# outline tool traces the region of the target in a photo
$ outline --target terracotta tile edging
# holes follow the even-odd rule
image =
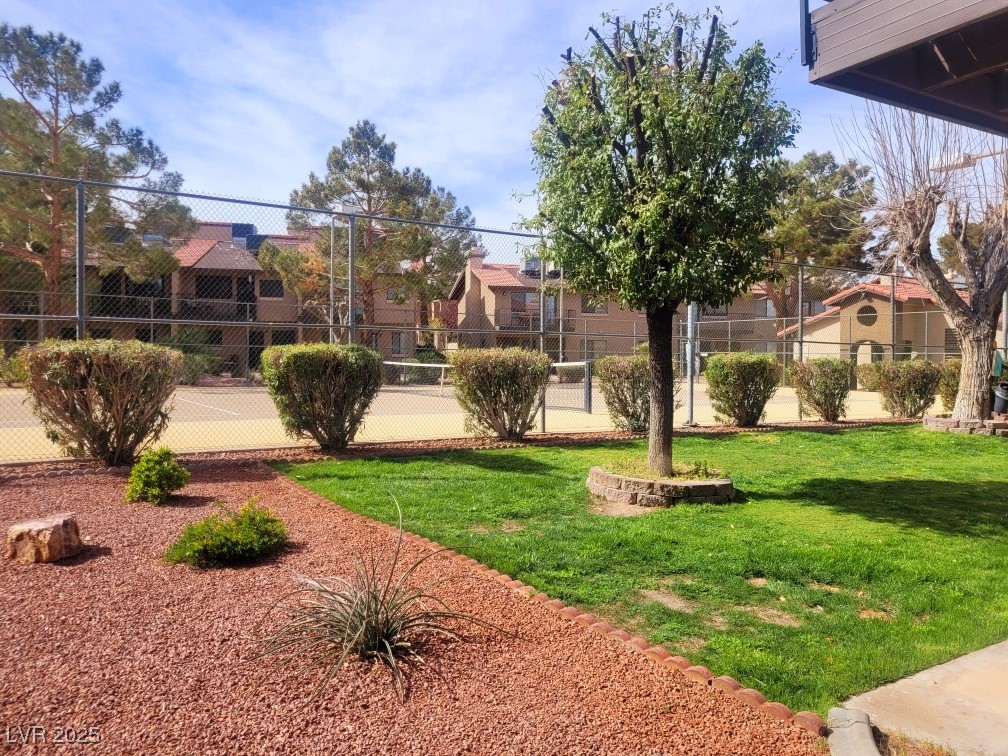
[[[460,563],[469,565],[502,585],[522,594],[568,621],[594,632],[620,641],[625,647],[643,655],[672,671],[677,671],[698,684],[732,697],[771,718],[788,723],[822,737],[827,734],[826,722],[814,712],[804,711],[795,713],[782,703],[768,701],[756,690],[745,688],[729,676],[716,677],[707,667],[692,665],[685,657],[671,655],[664,647],[651,645],[646,639],[633,635],[573,606],[569,606],[522,582],[487,566],[468,556],[408,531],[403,531],[403,539],[425,546],[434,546],[443,554]],[[306,488],[288,477],[281,475],[260,460],[258,465],[323,506],[334,507],[386,529],[392,526],[356,513]]]

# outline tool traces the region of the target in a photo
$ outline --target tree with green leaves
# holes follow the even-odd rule
[[[560,265],[573,288],[615,298],[622,306],[645,311],[648,329],[650,384],[649,466],[656,474],[670,475],[673,403],[673,320],[681,303],[722,306],[766,278],[767,234],[773,223],[771,212],[787,182],[781,149],[791,144],[797,128],[796,114],[774,98],[776,66],[759,42],[733,57],[735,43],[717,17],[690,16],[669,6],[648,11],[639,23],[603,16],[604,35],[589,27],[595,42],[582,54],[566,50],[563,69],[546,93],[542,121],[532,136],[540,207],[530,223],[548,238],[543,255]]]
[[[144,188],[178,190],[182,182],[180,174],[163,172],[168,162],[162,151],[137,128],[127,128],[109,115],[123,96],[118,82],[102,83],[104,67],[97,58],[84,59],[80,44],[62,34],[38,34],[30,27],[17,28],[2,23],[0,37],[0,168],[41,175],[89,179],[112,183],[133,182]],[[192,225],[191,211],[177,200],[157,195],[87,188],[85,240],[88,258],[100,261],[103,274],[121,266],[132,279],[142,281],[168,273],[177,266],[171,252],[161,245],[143,245],[142,235],[179,236]],[[74,185],[44,180],[4,178],[0,183],[0,252],[40,271],[45,292],[59,294],[64,265],[74,258],[76,201]],[[59,297],[49,296],[49,308]]]
[[[414,295],[419,303],[417,325],[426,325],[430,300],[447,293],[450,283],[465,264],[464,253],[474,221],[468,207],[460,207],[453,193],[435,185],[421,169],[395,168],[396,146],[369,121],[364,120],[351,127],[348,137],[330,151],[324,178],[312,172],[306,183],[291,193],[291,204],[328,211],[355,212],[368,217],[356,218],[355,281],[362,305],[364,325],[374,324],[376,298],[386,286],[401,288],[403,301]],[[325,298],[326,312],[330,257],[329,234],[319,234],[313,250],[266,252],[268,268],[285,279],[285,286],[312,297],[313,305]],[[339,282],[347,280],[347,257],[343,252],[334,255],[334,275]],[[346,250],[348,242],[348,225],[338,220],[335,235],[336,250]],[[303,212],[291,212],[288,223],[295,229],[307,229],[313,219]],[[442,225],[436,227],[388,221],[383,218],[413,220]]]
[[[431,180],[421,169],[404,169],[403,174],[406,191],[397,212],[404,219],[437,225],[403,224],[395,229],[395,243],[410,264],[403,272],[403,297],[414,297],[418,304],[416,326],[420,329],[428,329],[431,301],[447,296],[458,274],[466,265],[466,250],[476,239],[471,229],[476,224],[468,206],[459,206],[455,195],[441,186],[434,187]],[[432,334],[425,332],[425,338],[432,341]]]
[[[851,160],[839,164],[831,152],[819,153],[813,151],[805,154],[797,162],[786,162],[787,187],[778,205],[772,209],[773,226],[769,234],[770,254],[774,262],[794,265],[805,264],[860,269],[866,269],[865,246],[872,238],[864,214],[875,202],[869,168]],[[763,283],[768,297],[775,309],[779,332],[798,316],[798,278],[793,269],[785,268],[780,277],[772,277]],[[815,285],[821,294],[828,295],[830,287],[829,275],[822,271],[806,271],[806,281]]]

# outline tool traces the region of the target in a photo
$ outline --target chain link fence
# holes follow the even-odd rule
[[[183,352],[186,367],[162,441],[179,452],[265,448],[290,445],[260,376],[260,356],[269,346],[322,341],[366,344],[385,360],[384,384],[369,412],[358,441],[396,441],[459,437],[467,434],[446,361],[452,350],[469,347],[517,347],[548,352],[554,363],[538,430],[576,433],[613,428],[590,364],[605,356],[638,352],[648,339],[644,315],[570,289],[561,272],[543,267],[534,256],[540,239],[525,233],[370,216],[360,208],[325,210],[0,172],[0,196],[45,188],[59,203],[59,217],[44,216],[34,223],[5,216],[0,228],[0,328],[0,463],[46,460],[61,456],[31,411],[9,358],[25,345],[49,338],[137,339],[172,346]],[[695,354],[693,376],[685,384],[676,423],[714,424],[703,368],[712,355],[742,351],[776,354],[781,366],[781,387],[766,409],[767,423],[802,419],[796,398],[787,384],[787,367],[795,360],[834,355],[859,363],[918,357],[941,361],[959,352],[946,316],[910,278],[786,263],[743,297],[719,308],[679,310],[673,347],[681,374],[689,375],[690,354]],[[883,417],[876,394],[854,391],[849,417]]]

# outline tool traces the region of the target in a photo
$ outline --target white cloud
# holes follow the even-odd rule
[[[529,192],[534,186],[529,141],[542,98],[541,76],[559,68],[559,53],[567,47],[584,48],[587,30],[608,3],[522,0],[486,3],[445,0],[417,3],[404,0],[325,4],[302,2],[282,5],[231,2],[187,3],[160,0],[87,3],[55,0],[41,4],[7,0],[5,18],[12,24],[32,23],[38,30],[62,31],[82,42],[85,54],[102,58],[109,78],[121,81],[125,95],[118,113],[125,122],[140,125],[167,151],[173,169],[183,172],[189,190],[281,201],[313,171],[323,172],[327,153],[358,119],[370,119],[398,145],[398,163],[420,167],[472,208],[480,225],[508,228],[522,210],[512,199],[513,192]],[[804,127],[795,152],[836,147],[830,112],[847,116],[854,99],[808,85],[803,68],[793,59],[781,74],[781,97],[802,110]],[[761,36],[770,50],[790,55],[798,45],[798,11],[791,0],[776,0],[773,13],[764,0],[722,0],[725,19],[742,19],[732,32],[744,45]],[[637,17],[653,2],[623,4],[622,16]],[[707,2],[691,0],[685,8],[704,11]]]

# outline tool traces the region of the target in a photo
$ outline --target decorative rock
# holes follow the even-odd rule
[[[70,512],[52,515],[48,517],[16,524],[10,527],[7,534],[7,557],[30,563],[51,562],[76,555],[82,547],[75,513]]]

